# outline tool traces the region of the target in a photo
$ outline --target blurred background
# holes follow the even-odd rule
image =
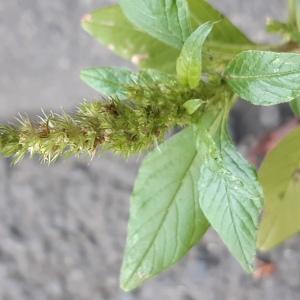
[[[107,154],[91,161],[87,159],[59,161],[49,167],[41,164],[36,160],[25,160],[15,167],[11,167],[9,160],[0,159],[0,300],[7,300],[151,300],[162,300],[168,298],[174,300],[246,300],[254,299],[275,300],[279,299],[292,300],[300,299],[300,238],[295,238],[271,253],[259,254],[260,258],[275,263],[258,278],[245,274],[234,259],[230,255],[214,232],[210,231],[201,243],[193,249],[189,255],[176,266],[156,279],[149,282],[133,293],[125,294],[118,288],[118,277],[125,240],[129,197],[139,163],[137,159],[126,160]],[[33,115],[40,113],[40,109],[68,110],[84,99],[93,99],[99,96],[79,81],[79,69],[91,66],[130,66],[88,36],[80,27],[80,18],[91,10],[116,2],[103,0],[0,0],[0,121],[5,122],[13,119],[17,112],[27,112]],[[282,19],[286,16],[286,0],[213,0],[212,2],[224,12],[256,41],[272,41],[264,32],[266,16]],[[232,118],[233,130],[241,150],[245,152],[257,138],[279,126],[282,122],[291,117],[289,110],[285,105],[280,108],[259,108],[240,103],[235,110]]]

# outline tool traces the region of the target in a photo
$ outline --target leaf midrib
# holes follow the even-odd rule
[[[130,274],[128,278],[124,283],[124,286],[128,286],[127,285],[131,280],[134,275],[139,268],[152,247],[157,237],[160,232],[164,222],[169,212],[170,207],[171,207],[175,200],[178,193],[182,186],[182,184],[179,184],[174,193],[174,194],[171,199],[169,204],[166,209],[166,211],[158,227],[158,229],[148,246],[140,260],[140,261],[134,269]],[[191,161],[185,171],[182,177],[181,182],[182,183],[186,177],[192,165],[198,154],[197,150],[195,148],[195,153],[192,157]]]
[[[300,69],[298,70],[282,72],[278,72],[271,74],[267,74],[249,75],[245,75],[227,74],[226,78],[230,79],[244,80],[251,79],[257,79],[270,78],[286,76],[291,75],[300,74]]]
[[[235,222],[234,213],[234,211],[232,209],[232,205],[231,196],[228,190],[228,177],[226,176],[223,178],[225,182],[226,182],[225,187],[226,192],[228,201],[227,202],[229,208],[229,212],[234,231],[236,235],[239,246],[241,250],[242,255],[244,259],[244,261],[247,265],[248,270],[250,267],[249,260],[248,262],[247,256],[243,247],[242,248],[242,243],[239,231]],[[225,171],[226,169],[228,170],[225,166],[224,162],[224,158],[225,152],[224,154],[222,150],[221,152],[222,162],[222,167]],[[223,143],[223,139],[221,134],[220,136],[220,140],[221,144],[220,147],[224,149],[228,149],[225,147],[227,147],[226,142],[224,146]],[[226,155],[231,159],[229,160],[234,161],[230,155],[229,156],[226,150]],[[231,170],[228,171],[236,178]]]
[[[244,261],[247,265],[248,269],[249,267],[249,262],[246,255],[244,248],[243,248],[241,239],[239,231],[235,221],[234,212],[232,208],[232,203],[230,194],[228,190],[228,185],[227,178],[224,178],[226,182],[225,188],[227,196],[228,202],[229,212],[234,231],[236,235],[239,246],[241,250],[242,256],[243,254]]]

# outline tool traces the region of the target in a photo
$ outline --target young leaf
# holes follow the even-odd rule
[[[143,282],[168,268],[184,256],[190,248],[196,244],[207,230],[209,225],[200,208],[198,200],[197,184],[199,173],[199,166],[203,156],[197,152],[195,135],[192,128],[187,128],[163,144],[157,149],[148,155],[141,168],[135,186],[131,202],[131,207],[127,243],[121,274],[121,287],[127,291],[138,287]]]
[[[213,22],[223,20],[215,24],[213,32],[211,34],[211,40],[216,42],[230,44],[252,44],[252,42],[234,25],[225,17],[208,3],[207,0],[188,0],[192,22],[193,29],[197,27],[205,22],[209,21]]]
[[[233,61],[228,66],[225,74],[228,83],[236,94],[254,104],[261,105],[272,105],[292,101],[300,96],[300,54],[288,53],[279,53],[263,51],[245,51],[235,57]]]
[[[191,99],[187,101],[183,104],[183,106],[186,110],[188,114],[192,115],[194,113],[202,106],[204,102],[200,99]]]
[[[277,147],[268,154],[259,171],[259,178],[264,190],[266,202],[262,221],[259,229],[258,242],[258,247],[262,250],[268,250],[276,246],[293,235],[300,231],[300,150],[300,128],[298,128],[284,138]]]
[[[134,63],[142,67],[148,67],[174,73],[175,69],[175,61],[179,54],[179,50],[171,47],[161,42],[133,26],[124,15],[121,9],[118,5],[115,5],[97,10],[91,14],[86,16],[82,20],[82,27],[92,36],[108,47],[113,51],[122,57],[130,60]]]
[[[140,29],[164,43],[176,48],[180,49],[186,39],[191,33],[191,26],[188,5],[186,0],[151,0],[153,1],[145,0],[120,0],[120,5],[124,13],[131,22]]]
[[[211,31],[213,27],[213,23],[207,22],[202,25],[194,32],[191,35],[185,42],[182,49],[181,53],[177,61],[177,74],[180,82],[184,85],[188,86],[192,89],[197,87],[201,76],[202,68],[202,47],[204,42]]]
[[[139,73],[135,73],[125,68],[113,68],[108,67],[104,68],[95,68],[83,70],[81,72],[81,79],[91,87],[98,91],[107,96],[115,96],[122,100],[128,96],[128,88],[136,84],[141,85],[153,83],[155,82],[160,83],[170,82],[176,80],[173,76],[166,74],[156,70],[149,69],[140,71]]]
[[[254,258],[256,249],[256,235],[258,224],[258,220],[262,206],[262,193],[254,170],[236,150],[232,142],[225,129],[219,128],[216,135],[212,136],[206,129],[200,127],[199,138],[201,142],[199,151],[203,156],[203,161],[200,167],[199,185],[198,186],[200,198],[200,206],[211,225],[218,233],[231,252],[235,257],[247,271],[252,271]]]

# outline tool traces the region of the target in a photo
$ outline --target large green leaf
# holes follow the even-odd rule
[[[156,70],[151,69],[143,70],[137,73],[133,72],[128,69],[124,68],[116,68],[109,67],[105,68],[96,68],[86,69],[81,71],[81,79],[91,87],[105,95],[113,97],[117,97],[121,100],[128,97],[129,88],[135,85],[139,85],[141,88],[144,84],[148,86],[154,83],[162,84],[167,83],[173,82],[174,84],[175,79],[173,76]]]
[[[211,41],[215,41],[228,44],[251,44],[252,42],[234,25],[227,18],[214,8],[205,0],[188,0],[192,22],[193,28],[197,28],[197,27],[205,22],[210,21],[222,21],[214,25],[214,29],[211,35]]]
[[[258,247],[262,250],[268,250],[274,247],[290,237],[294,234],[300,231],[300,128],[298,128],[284,138],[277,147],[268,154],[259,171],[259,178],[263,186],[266,200],[264,212],[259,231],[258,242]]]
[[[211,225],[218,233],[231,252],[247,271],[251,271],[253,267],[253,262],[256,250],[256,234],[258,225],[258,221],[262,206],[262,192],[256,176],[256,172],[248,163],[237,151],[227,133],[226,129],[218,129],[215,134],[200,128],[201,132],[199,135],[200,145],[199,150],[203,156],[203,161],[200,167],[199,186],[200,206]]]
[[[171,47],[161,42],[133,26],[124,15],[119,6],[115,5],[97,10],[91,14],[82,19],[82,27],[90,34],[102,43],[109,47],[113,51],[122,57],[130,60],[134,63],[142,67],[148,67],[170,72],[175,72],[175,61],[179,54],[179,50]]]
[[[235,93],[254,104],[261,105],[272,105],[291,101],[300,95],[300,54],[286,53],[279,53],[264,51],[245,51],[235,57],[233,61],[229,65],[226,71],[226,77],[229,84]]]
[[[82,26],[88,33],[120,56],[131,61],[141,67],[158,69],[175,74],[176,60],[180,53],[179,49],[174,48],[163,43],[137,28],[126,18],[118,5],[115,5],[97,10],[91,14],[85,16],[82,20]],[[207,48],[205,53],[209,50],[209,59],[204,59],[208,64],[212,55],[219,59],[226,55],[226,60],[231,59],[233,54],[238,54],[241,50],[239,43],[246,44],[250,43],[245,36],[241,33],[225,18],[222,22],[216,24],[213,31],[210,39],[207,43]],[[192,11],[193,21],[193,31],[200,25],[210,20],[217,21],[222,18],[220,13],[215,10],[204,0],[190,0],[188,1]],[[250,45],[243,45],[242,49],[245,47],[253,47]]]
[[[120,0],[120,5],[124,13],[133,24],[150,35],[167,44],[175,48],[181,49],[184,42],[191,33],[191,25],[188,5],[186,1],[187,0]]]
[[[181,53],[177,61],[177,74],[180,82],[184,85],[188,86],[192,89],[197,87],[199,83],[201,75],[202,69],[202,46],[213,27],[213,23],[207,22],[202,25],[195,31],[191,35],[185,42],[182,49]]]
[[[121,287],[127,291],[138,287],[143,281],[156,275],[172,265],[185,255],[190,248],[198,242],[206,231],[209,225],[200,209],[198,200],[197,183],[199,175],[199,165],[202,160],[202,155],[197,152],[195,135],[192,128],[187,128],[163,144],[157,149],[148,155],[141,168],[135,186],[131,202],[131,207],[127,243],[121,274]]]

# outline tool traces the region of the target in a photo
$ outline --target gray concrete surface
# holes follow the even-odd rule
[[[210,231],[203,241],[178,265],[134,293],[126,294],[118,289],[118,275],[125,239],[128,214],[128,201],[139,162],[135,159],[126,161],[108,154],[91,162],[85,159],[60,161],[49,167],[41,165],[36,161],[26,160],[12,169],[8,160],[0,160],[0,300],[7,300],[154,300],[170,299],[175,300],[250,300],[254,299],[275,300],[296,300],[300,298],[300,239],[295,238],[267,256],[277,263],[278,270],[272,277],[262,280],[256,280],[244,273],[222,244],[214,232]],[[98,0],[0,0],[0,120],[10,120],[19,110],[38,114],[40,107],[56,109],[62,108],[69,109],[84,98],[92,99],[96,94],[79,81],[79,70],[84,67],[98,65],[128,65],[99,45],[80,29],[79,22],[81,16],[95,8],[113,2]],[[263,32],[263,26],[266,16],[283,17],[285,0],[222,0],[214,0],[215,4],[230,15],[236,24],[240,24],[255,39],[261,41],[269,39]],[[245,117],[237,118],[238,122],[243,121],[246,137],[241,136],[240,141],[280,122],[278,110],[260,110],[243,104],[236,114],[248,113]],[[259,118],[271,121],[259,125]]]

